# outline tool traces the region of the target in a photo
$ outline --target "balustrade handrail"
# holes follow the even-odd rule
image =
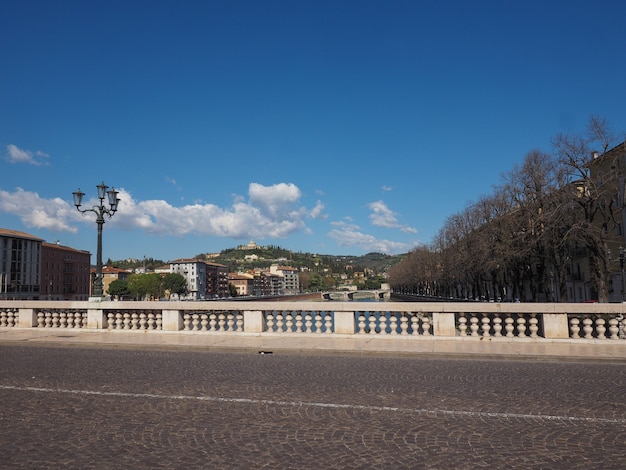
[[[330,309],[335,310],[389,310],[410,312],[415,311],[434,312],[518,313],[589,313],[626,314],[626,303],[526,303],[504,302],[410,302],[310,301],[270,301],[256,300],[220,301],[104,301],[100,302],[52,300],[8,300],[0,299],[0,308],[100,308],[105,310],[112,309],[161,309],[196,310],[200,309],[215,310],[253,310],[257,309],[310,310]]]
[[[186,331],[242,333],[314,333],[382,336],[453,337],[565,339],[626,339],[626,304],[608,303],[581,304],[573,303],[385,302],[293,301],[160,301],[146,302],[124,301],[51,301],[47,300],[25,301],[0,300],[0,327],[75,328],[91,329]]]

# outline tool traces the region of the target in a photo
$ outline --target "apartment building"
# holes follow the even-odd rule
[[[170,262],[170,272],[180,274],[186,279],[188,288],[188,293],[184,298],[187,300],[206,300],[216,298],[225,297],[229,295],[228,278],[228,270],[226,266],[216,263],[210,263],[196,259],[179,259]]]
[[[0,228],[0,299],[35,300],[39,299],[41,290],[41,253],[43,240],[39,238],[24,232]]]
[[[206,287],[206,295],[210,298],[221,298],[230,296],[228,270],[227,266],[217,263],[209,262],[205,262],[206,266],[206,278],[207,282]]]
[[[589,176],[601,197],[598,205],[603,211],[612,206],[614,215],[611,219],[612,224],[606,224],[602,218],[598,218],[597,223],[604,225],[604,229],[608,231],[606,256],[609,268],[609,302],[621,302],[626,301],[626,277],[625,272],[626,228],[626,141],[602,153],[594,152],[588,166]],[[583,301],[597,298],[597,293],[591,281],[589,251],[587,247],[580,248],[575,246],[571,248],[570,264],[567,268],[567,282],[568,296],[571,301]]]
[[[52,243],[41,242],[41,275],[40,298],[50,300],[88,300],[91,290],[90,261],[91,255],[88,251],[80,250],[57,243]]]
[[[290,295],[299,293],[300,289],[299,276],[298,270],[295,268],[287,266],[281,266],[277,264],[272,264],[270,267],[270,273],[279,276],[282,280],[282,285],[280,289],[282,294]]]

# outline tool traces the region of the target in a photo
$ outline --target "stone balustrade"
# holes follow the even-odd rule
[[[74,302],[52,301],[0,301],[0,328],[46,328],[140,332],[179,332],[183,334],[217,334],[304,337],[402,340],[414,343],[403,343],[402,350],[419,350],[426,341],[448,340],[446,351],[472,350],[490,353],[489,347],[470,347],[472,341],[492,342],[501,346],[491,346],[495,352],[505,350],[503,344],[510,343],[508,350],[524,351],[518,345],[530,341],[536,348],[549,343],[596,345],[602,343],[620,345],[604,355],[626,357],[626,304],[488,303],[366,302],[297,302],[231,301],[203,302]]]

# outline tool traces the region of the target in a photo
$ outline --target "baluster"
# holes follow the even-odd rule
[[[77,317],[80,314],[77,312],[68,311],[70,312],[66,312],[67,329],[68,328],[80,328],[77,324],[79,321]]]
[[[411,328],[411,334],[415,336],[419,335],[419,316],[416,314],[412,314],[410,318]]]
[[[580,338],[579,334],[580,330],[580,326],[579,325],[580,321],[579,319],[574,317],[570,319],[570,336],[571,338],[576,339]]]
[[[293,333],[293,313],[292,311],[288,311],[287,313],[286,311],[286,320],[285,325],[286,323],[286,331],[289,333]]]
[[[211,312],[209,315],[209,327],[208,327],[210,331],[216,331],[217,319],[217,315],[215,312]]]
[[[505,329],[506,333],[505,336],[509,338],[514,337],[514,320],[510,314],[507,314],[506,318],[505,319]]]
[[[534,338],[538,337],[538,333],[537,335],[539,329],[538,324],[538,319],[536,318],[536,314],[532,313],[534,314],[531,314],[531,318],[529,320],[529,325],[530,337]]]
[[[266,313],[266,321],[267,331],[269,332],[273,332],[274,330],[274,316],[273,312],[269,311],[267,312]]]
[[[593,337],[592,332],[593,334],[593,329],[592,324],[593,322],[591,318],[587,317],[583,319],[583,326],[584,338],[587,339],[592,339]]]
[[[234,328],[235,321],[233,312],[228,312],[226,315],[226,327],[229,332],[232,332]]]
[[[147,316],[143,310],[139,315],[139,329],[142,330],[146,330],[147,328]]]
[[[46,325],[44,325],[45,320],[45,316],[44,312],[40,311],[37,314],[37,326],[38,328],[42,328]],[[6,326],[6,321],[1,321],[0,319],[0,325],[2,326]],[[6,313],[3,310],[2,314]]]
[[[156,325],[156,319],[154,313],[151,311],[149,311],[148,314],[148,329],[151,330],[155,329]]]
[[[365,317],[363,312],[359,312],[358,315],[358,334],[364,334],[366,333],[365,328]]]
[[[332,328],[333,318],[331,313],[329,312],[325,312],[325,333],[328,334],[332,333]]]
[[[68,327],[68,323],[67,316],[66,312],[62,311],[59,314],[59,327],[62,328],[66,328]]]
[[[470,318],[470,329],[471,333],[470,336],[479,336],[478,332],[479,328],[478,322],[479,322],[478,318],[473,314]]]
[[[59,315],[58,311],[54,310],[52,314],[52,327],[54,328],[58,328],[59,326]]]
[[[400,320],[400,335],[404,335],[403,336],[408,334],[408,319],[404,313],[401,313]]]
[[[322,317],[319,311],[317,311],[315,317],[315,333],[317,334],[321,334],[322,332]]]
[[[596,328],[597,338],[601,340],[602,340],[606,339],[605,332],[606,332],[605,321],[603,318],[596,318]]]
[[[223,332],[225,329],[225,317],[224,313],[220,313],[218,316],[218,319],[219,331]]]
[[[494,338],[495,337],[500,337],[503,335],[501,334],[502,328],[502,319],[499,314],[495,314],[493,321]]]
[[[284,324],[282,312],[278,312],[275,316],[275,320],[276,328],[277,332],[282,333],[284,332]]]
[[[131,321],[131,314],[127,312],[125,312],[123,316],[124,316],[124,329],[130,329]]]
[[[162,321],[163,321],[162,317],[162,313],[160,310],[156,315],[156,324],[155,328],[158,330],[162,330]]]
[[[608,327],[609,335],[610,339],[613,340],[619,339],[619,333],[618,320],[615,318],[610,318],[608,324],[609,322],[609,329]]]
[[[244,324],[243,315],[239,312],[237,312],[236,315],[236,324],[237,332],[242,332],[244,329]]]
[[[387,313],[379,312],[378,313],[379,318],[380,334],[383,335],[387,335],[389,334],[387,331],[389,326],[389,317]]]
[[[200,321],[200,317],[198,313],[193,313],[191,317],[192,317],[192,329],[193,331],[197,331],[199,328]]]
[[[110,330],[114,329],[114,319],[115,315],[113,312],[109,312],[107,315],[107,329]]]
[[[5,310],[1,310],[3,311],[0,311],[0,327],[7,327],[8,325],[8,319],[7,321],[8,316],[6,311]],[[41,313],[38,313],[38,317],[40,314]]]
[[[312,331],[313,319],[312,315],[310,311],[307,311],[305,314],[305,321],[306,333],[311,333]]]
[[[203,313],[200,315],[200,319],[201,331],[207,331],[209,323],[209,316],[207,313]]]
[[[50,311],[46,311],[45,314],[46,317],[45,322],[45,327],[49,328],[52,327],[52,314]]]
[[[396,313],[391,313],[391,312],[385,315],[389,315],[390,333],[392,335],[396,335],[397,333],[398,322],[397,315]]]
[[[369,334],[377,334],[376,319],[376,314],[373,312],[368,312],[369,326]]]
[[[431,334],[431,330],[430,332],[431,326],[431,319],[428,315],[424,315],[422,318],[422,322],[423,336],[430,336]]]
[[[526,333],[526,320],[523,316],[519,316],[517,320],[517,336],[520,337],[524,337],[526,336],[525,331]]]
[[[8,314],[7,323],[9,327],[14,327],[19,323],[18,318],[18,312],[13,310],[8,312]]]
[[[490,335],[490,328],[491,330],[490,320],[487,314],[483,314],[481,321],[481,325],[482,335],[484,337],[489,337]]]
[[[302,332],[303,322],[302,312],[300,311],[298,311],[296,317],[296,331],[297,333],[301,333]]]
[[[134,311],[131,316],[131,329],[136,330],[140,329],[139,328],[139,314],[135,311]]]
[[[191,317],[192,316],[188,313],[186,311],[183,315],[183,330],[186,331],[190,331]]]
[[[467,319],[464,314],[460,314],[458,321],[459,326],[459,336],[466,336],[467,334]]]

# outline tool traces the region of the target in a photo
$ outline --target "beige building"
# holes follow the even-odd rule
[[[243,273],[229,273],[228,275],[229,283],[234,286],[239,297],[252,296],[254,295],[255,280],[255,276],[253,274]]]
[[[116,280],[127,280],[131,272],[121,269],[113,267],[108,266],[104,266],[102,271],[103,273],[103,293],[108,296],[108,289],[111,283]]]

